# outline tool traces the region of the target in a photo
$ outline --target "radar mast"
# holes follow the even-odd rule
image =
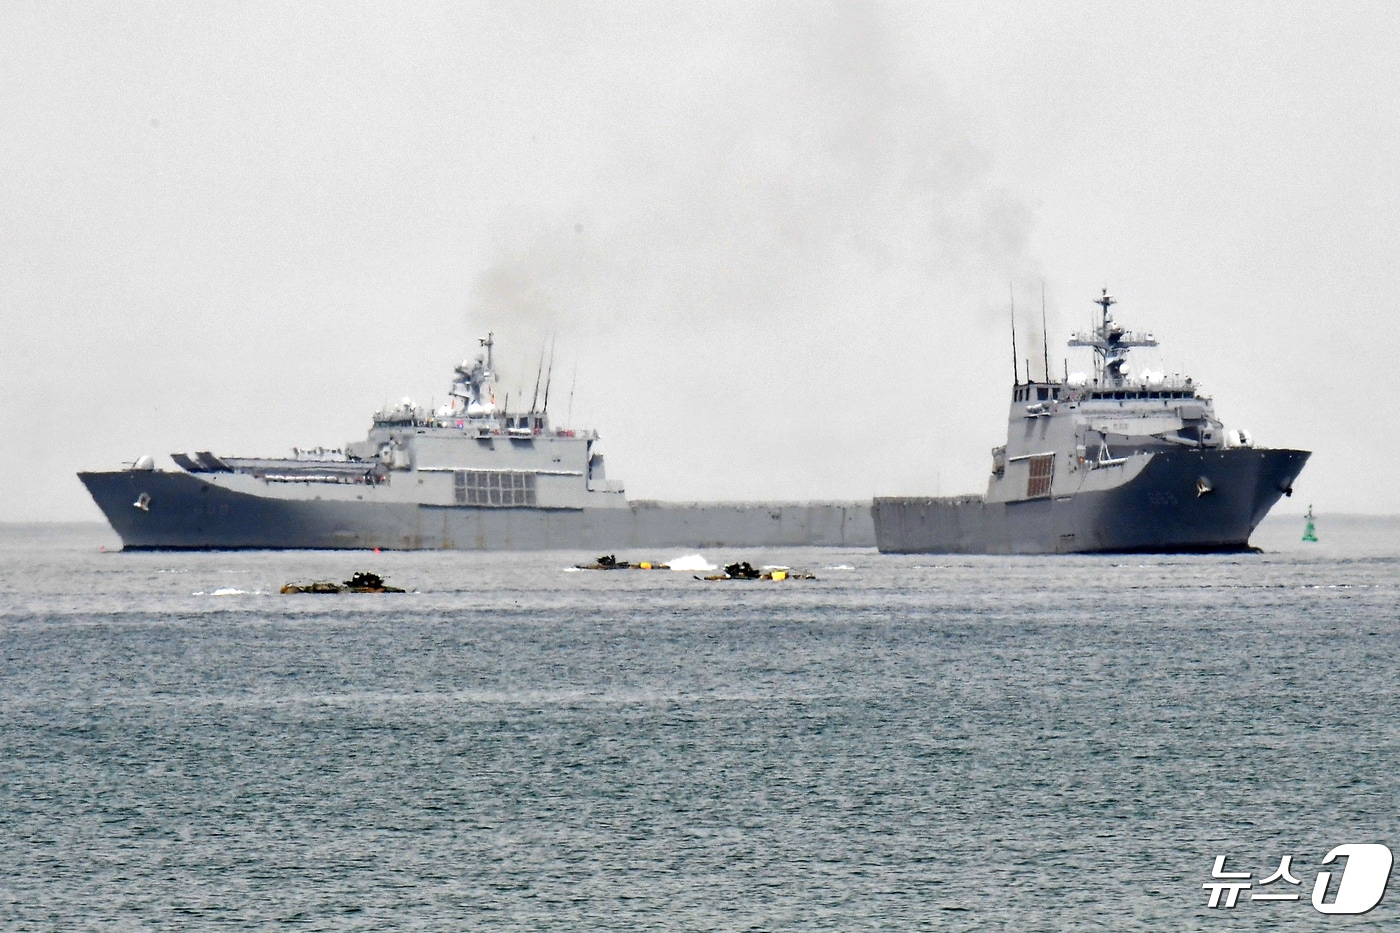
[[[1102,319],[1094,331],[1075,334],[1067,344],[1071,347],[1088,347],[1094,350],[1095,358],[1096,382],[1109,387],[1120,387],[1126,384],[1128,374],[1127,353],[1133,347],[1157,347],[1158,343],[1152,334],[1126,331],[1121,324],[1114,321],[1110,308],[1116,301],[1104,288],[1100,297],[1093,301],[1102,308]]]

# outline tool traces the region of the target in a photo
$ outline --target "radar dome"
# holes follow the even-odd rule
[[[1249,448],[1255,446],[1251,433],[1244,429],[1235,428],[1229,430],[1226,435],[1227,446]]]

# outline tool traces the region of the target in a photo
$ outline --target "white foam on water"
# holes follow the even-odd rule
[[[674,558],[666,562],[668,567],[673,571],[687,572],[702,571],[709,571],[717,569],[716,565],[708,562],[701,554],[697,553]]]

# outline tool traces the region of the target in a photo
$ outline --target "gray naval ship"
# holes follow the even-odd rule
[[[1110,309],[1115,302],[1105,289],[1100,299],[1101,319],[1095,330],[1074,335],[1068,345],[1094,351],[1094,373],[1067,375],[1063,381],[1015,381],[1010,404],[1007,443],[992,452],[992,470],[985,496],[929,498],[876,498],[872,506],[878,549],[895,553],[970,553],[1195,552],[1247,550],[1251,533],[1278,499],[1292,494],[1292,484],[1310,455],[1308,451],[1256,447],[1248,431],[1223,428],[1211,401],[1192,380],[1146,371],[1133,379],[1126,360],[1131,348],[1158,346],[1152,334],[1128,331],[1115,321]]]
[[[627,500],[622,484],[608,479],[597,432],[552,427],[545,405],[514,413],[496,405],[492,337],[481,339],[482,355],[457,366],[448,402],[432,411],[407,401],[375,414],[367,437],[338,451],[296,450],[290,459],[223,458],[211,452],[171,455],[179,470],[159,470],[148,455],[121,470],[78,474],[127,549],[340,548],[423,549],[583,549],[597,551],[645,547],[778,546],[873,546],[874,532],[868,503],[665,503]]]

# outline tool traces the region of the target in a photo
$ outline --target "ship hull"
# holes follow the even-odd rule
[[[128,550],[311,549],[609,550],[647,547],[874,546],[875,540],[869,506],[863,503],[795,503],[751,504],[638,502],[603,508],[470,507],[387,501],[368,502],[316,496],[314,484],[307,484],[305,497],[261,496],[228,489],[189,473],[128,470],[80,473],[80,478]]]
[[[1237,448],[1217,450],[1189,450],[1154,454],[1146,466],[1119,487],[1011,502],[989,502],[980,497],[936,498],[875,498],[872,509],[878,549],[888,553],[1040,554],[1057,553],[1174,552],[1248,551],[1250,535],[1278,499],[1287,492],[1309,456],[1307,451]]]

